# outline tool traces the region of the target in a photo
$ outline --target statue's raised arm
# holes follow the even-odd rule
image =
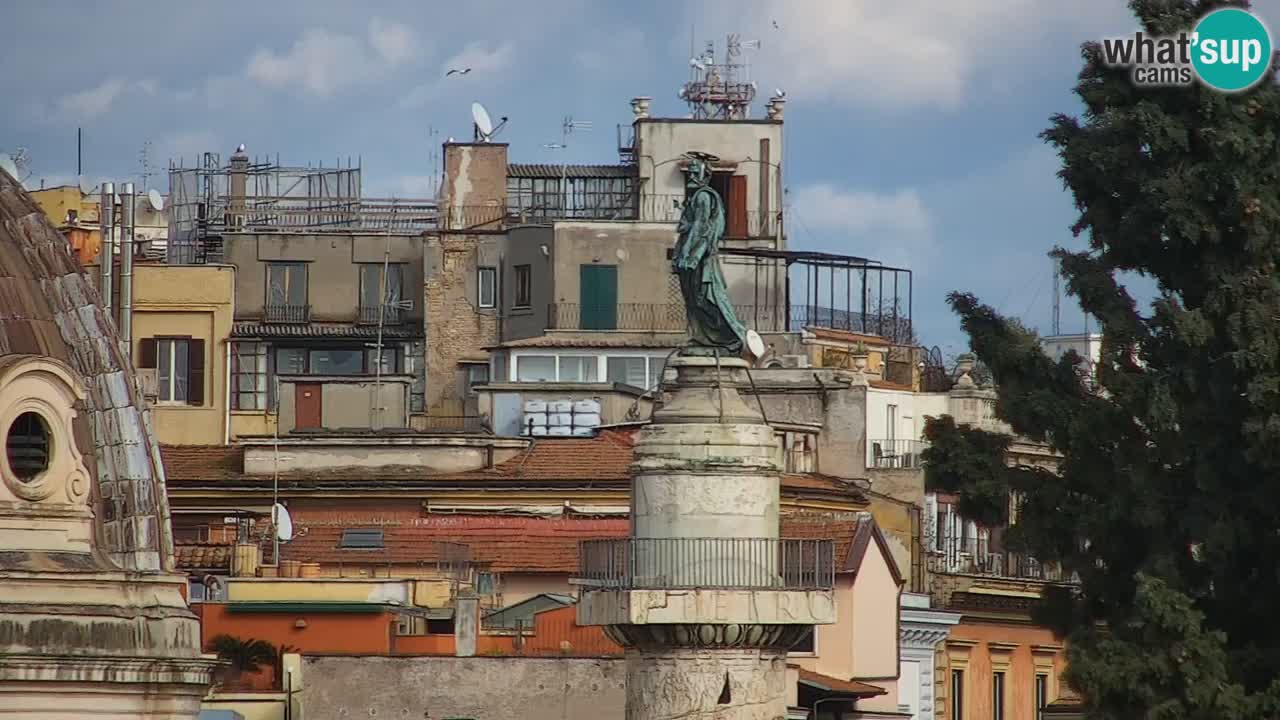
[[[685,305],[692,345],[737,356],[742,353],[748,332],[736,316],[716,252],[725,230],[723,201],[709,184],[711,172],[708,164],[717,158],[703,153],[688,153],[686,200],[677,229],[678,238],[673,255],[673,270],[678,276]]]

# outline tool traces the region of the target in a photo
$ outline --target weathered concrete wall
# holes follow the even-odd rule
[[[501,236],[446,234],[427,238],[424,250],[424,293],[427,379],[426,404],[429,411],[439,415],[462,415],[467,394],[467,377],[460,360],[486,357],[484,348],[498,342],[498,308],[479,308],[478,268],[500,266]]]
[[[303,658],[301,703],[307,720],[365,717],[392,718],[520,718],[524,720],[623,720],[626,678],[623,659],[477,657],[469,658],[431,657],[406,657],[402,658],[315,656]]]

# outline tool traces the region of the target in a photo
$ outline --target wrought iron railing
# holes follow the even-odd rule
[[[937,548],[928,550],[927,563],[930,573],[973,575],[1021,580],[1029,580],[1056,583],[1079,583],[1079,575],[1065,572],[1060,563],[1040,561],[1027,554],[1007,551],[989,551],[990,542],[985,538],[943,536],[935,541],[931,538],[926,538],[926,548]]]
[[[443,229],[457,231],[461,230],[492,231],[502,230],[510,214],[505,206],[493,205],[451,205],[441,209]]]
[[[931,445],[926,441],[907,439],[880,439],[869,441],[868,463],[870,467],[879,468],[913,469],[922,467],[922,453]]]
[[[310,305],[280,304],[267,304],[264,308],[264,320],[268,323],[291,324],[302,324],[310,322],[310,315],[311,309]]]
[[[611,330],[653,332],[683,332],[688,328],[683,304],[665,303],[623,303],[595,306],[572,303],[553,303],[548,306],[548,329],[573,330]],[[892,341],[893,322],[880,322],[873,315],[866,319],[858,318],[853,314],[812,306],[778,305],[734,305],[735,315],[749,328],[761,332],[787,332],[809,327],[835,329],[880,336]]]
[[[830,589],[834,586],[834,543],[830,540],[755,538],[629,538],[623,539],[589,540],[580,542],[580,582],[591,589],[766,589],[789,590]]]
[[[415,232],[437,228],[438,210],[435,201],[388,198],[334,198],[249,196],[241,200],[228,196],[220,196],[208,216],[210,228],[219,228],[225,232],[323,231],[384,231]]]
[[[384,324],[398,324],[402,322],[403,312],[401,308],[393,306],[361,306],[359,309],[359,322],[362,324],[378,324],[380,315]]]

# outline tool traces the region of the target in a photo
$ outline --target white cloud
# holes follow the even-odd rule
[[[605,35],[600,43],[577,51],[573,55],[574,61],[582,71],[596,73],[615,72],[618,57],[638,57],[644,53],[645,41],[644,33],[637,29],[627,29],[612,35]]]
[[[153,164],[165,168],[170,160],[177,162],[183,159],[188,167],[204,152],[220,152],[225,156],[229,155],[232,148],[224,146],[220,136],[209,130],[198,129],[179,131],[168,133],[158,138],[154,144]]]
[[[118,98],[124,93],[127,87],[126,81],[120,78],[109,78],[94,88],[62,96],[55,102],[57,110],[61,113],[73,116],[77,119],[89,119],[107,112]]]
[[[887,192],[858,189],[843,189],[824,183],[802,186],[790,194],[788,213],[794,220],[790,225],[790,235],[813,235],[817,237],[805,237],[804,246],[809,247],[816,243],[827,247],[813,248],[873,258],[896,266],[920,268],[934,248],[934,223],[930,212],[916,189],[908,188]]]
[[[416,56],[416,46],[413,31],[405,25],[386,22],[374,17],[370,22],[366,39],[318,28],[307,28],[290,49],[281,53],[261,48],[247,61],[246,76],[268,88],[279,89],[292,88],[313,96],[324,98],[375,77],[380,73],[408,62]]]
[[[826,4],[819,13],[807,4],[777,0],[723,1],[698,5],[692,16],[697,27],[742,31],[744,40],[760,38],[763,47],[750,53],[755,74],[787,90],[791,97],[891,109],[953,108],[962,104],[979,78],[987,74],[1016,73],[1029,58],[1043,63],[1045,53],[1036,51],[1048,39],[1080,41],[1132,25],[1132,18],[1122,3],[1046,3],[1035,0],[952,0],[940,3],[915,0],[893,3],[852,0]],[[725,27],[726,18],[732,18],[732,27]]]

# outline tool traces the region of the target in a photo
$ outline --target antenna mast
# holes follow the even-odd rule
[[[715,59],[715,43],[709,41],[702,55],[690,59],[691,75],[689,81],[684,84],[677,95],[689,104],[692,119],[740,120],[750,118],[750,105],[755,96],[756,84],[749,79],[749,66],[741,57],[743,46],[758,50],[761,44],[759,40],[744,43],[736,33],[727,36],[724,61],[717,63]]]

